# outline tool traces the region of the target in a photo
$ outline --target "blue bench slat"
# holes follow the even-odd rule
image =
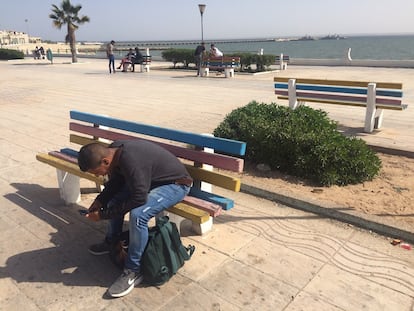
[[[228,198],[223,197],[212,193],[206,192],[194,187],[192,187],[189,194],[192,196],[196,197],[209,202],[214,203],[222,207],[223,210],[228,210],[234,207],[234,201]]]
[[[198,146],[208,147],[223,152],[243,156],[246,150],[246,143],[224,138],[206,136],[199,134],[170,129],[167,129],[154,126],[117,119],[113,118],[75,111],[70,111],[70,117],[76,120],[93,123],[119,129],[166,139],[169,139]]]
[[[318,91],[323,92],[342,93],[355,94],[362,94],[367,95],[367,88],[342,87],[338,87],[326,86],[316,85],[296,84],[296,89],[299,90]],[[388,90],[378,89],[375,94],[379,96],[394,97],[403,97],[403,91]],[[288,83],[275,83],[275,89],[288,89]]]
[[[396,97],[402,98],[403,97],[403,93],[402,91],[398,91],[386,90],[377,89],[376,91],[376,95],[379,96]]]
[[[59,151],[65,154],[73,157],[78,158],[78,151],[74,150],[70,148],[63,148]]]
[[[274,85],[275,89],[288,89],[288,83],[275,83]]]

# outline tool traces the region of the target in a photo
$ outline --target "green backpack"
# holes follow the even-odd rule
[[[157,286],[164,284],[183,266],[185,261],[190,259],[196,247],[190,244],[187,248],[183,246],[175,223],[169,221],[167,216],[157,218],[155,226],[149,229],[149,237],[147,245],[141,259],[141,272],[143,273],[145,283]],[[125,260],[127,256],[129,239],[129,231],[124,231],[119,237],[112,242],[110,250],[110,258],[119,268],[123,269]]]
[[[195,250],[195,246],[191,245],[187,247],[183,247],[176,224],[172,222],[170,222],[168,216],[165,216],[157,218],[155,226],[149,229],[149,239],[141,260],[141,271],[147,284],[158,286],[163,284],[169,280],[184,264],[184,262],[190,259]]]

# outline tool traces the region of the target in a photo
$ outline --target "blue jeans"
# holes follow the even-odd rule
[[[125,268],[138,272],[140,269],[140,261],[148,240],[148,221],[159,213],[181,201],[188,194],[190,187],[184,185],[168,184],[153,189],[149,192],[147,201],[144,205],[134,208],[130,211],[129,228],[129,241],[128,256],[125,264]],[[122,232],[124,217],[115,218],[110,220],[106,237],[109,240]],[[128,198],[129,192],[125,189],[113,198],[108,204],[109,208],[120,203]]]
[[[109,55],[108,60],[109,58],[109,71],[111,74],[111,69],[112,67],[112,71],[115,72],[115,59],[114,55]]]

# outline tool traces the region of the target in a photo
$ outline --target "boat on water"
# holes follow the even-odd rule
[[[291,40],[294,41],[311,41],[316,40],[316,38],[308,35],[301,37],[297,39]]]
[[[335,40],[346,39],[346,37],[342,36],[340,36],[337,34],[333,35],[329,35],[319,38],[322,40]]]

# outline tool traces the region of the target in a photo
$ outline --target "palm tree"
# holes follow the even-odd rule
[[[90,21],[89,17],[85,16],[79,17],[77,13],[81,10],[82,6],[80,5],[73,6],[70,2],[70,0],[63,0],[60,8],[55,5],[52,5],[52,11],[53,13],[48,16],[53,20],[53,25],[59,29],[61,29],[63,25],[67,24],[67,34],[65,38],[67,44],[69,41],[72,57],[72,63],[77,63],[76,47],[75,30],[79,28],[78,24],[79,25]]]

